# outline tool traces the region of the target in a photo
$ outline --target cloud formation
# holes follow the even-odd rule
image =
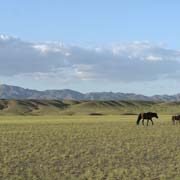
[[[93,47],[91,48],[65,44],[56,42],[52,43],[44,43],[26,42],[14,37],[0,35],[0,76],[10,77],[11,76],[25,78],[30,78],[36,80],[57,80],[64,83],[79,81],[95,81],[100,82],[104,81],[119,82],[137,82],[157,80],[161,78],[180,78],[180,51],[168,48],[161,44],[155,44],[148,42],[135,42],[124,44],[117,44],[100,47]]]

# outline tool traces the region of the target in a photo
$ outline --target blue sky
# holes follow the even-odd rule
[[[1,32],[3,33],[20,37],[25,40],[40,41],[57,41],[57,40],[70,43],[74,42],[77,43],[86,43],[97,44],[119,42],[126,42],[138,40],[139,41],[146,40],[156,42],[166,42],[169,46],[178,48],[179,44],[178,38],[177,38],[180,33],[179,19],[180,19],[179,7],[180,3],[178,0],[169,0],[165,1],[161,0],[104,0],[44,0],[33,0],[29,1],[19,0],[13,1],[7,0],[1,2],[0,10]]]
[[[180,2],[176,0],[115,0],[35,0],[28,1],[20,0],[13,1],[8,0],[1,1],[0,12],[0,33],[4,35],[0,39],[0,63],[3,64],[0,70],[0,74],[1,82],[6,84],[19,85],[25,87],[37,89],[55,89],[70,88],[84,92],[95,91],[116,91],[141,93],[149,95],[156,94],[171,94],[178,93],[180,90],[179,80],[180,74],[178,70],[180,66],[179,56],[180,43],[178,37],[180,37],[180,28],[179,21],[180,17],[179,8]]]

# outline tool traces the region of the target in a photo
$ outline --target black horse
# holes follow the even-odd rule
[[[180,125],[180,115],[175,115],[177,116],[172,116],[172,121],[174,125],[177,121],[178,121]]]
[[[149,112],[145,113],[140,113],[138,116],[137,121],[136,122],[138,126],[139,124],[141,119],[142,119],[142,123],[144,126],[144,119],[148,120],[147,121],[147,127],[150,119],[151,123],[152,121],[152,126],[154,124],[152,118],[154,117],[158,118],[158,117],[157,113],[152,112]]]

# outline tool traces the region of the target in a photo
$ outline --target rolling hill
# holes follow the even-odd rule
[[[154,111],[160,114],[180,114],[180,102],[163,102],[141,101],[88,101],[66,100],[33,100],[21,99],[17,100],[9,99],[11,100],[4,99],[0,99],[0,115],[56,115],[62,116],[67,115],[123,115],[133,115],[137,114],[141,112]]]

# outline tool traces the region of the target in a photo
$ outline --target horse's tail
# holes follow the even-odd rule
[[[141,112],[138,116],[136,123],[138,125],[139,125],[141,118]]]

